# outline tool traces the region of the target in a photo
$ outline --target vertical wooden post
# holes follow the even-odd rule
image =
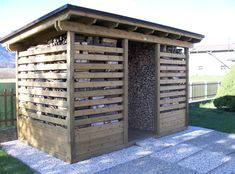
[[[188,124],[188,113],[189,97],[189,50],[190,49],[186,48],[185,47],[184,52],[186,59],[186,106],[185,121],[185,125],[187,128]]]
[[[122,46],[124,50],[123,56],[124,58],[124,71],[123,69],[124,73],[124,88],[123,86],[124,94],[124,103],[123,101],[124,109],[124,144],[127,144],[128,142],[128,39],[124,39],[122,43]]]
[[[5,120],[5,126],[7,127],[8,120],[7,107],[7,89],[4,89],[4,106]]]
[[[155,98],[154,117],[154,133],[158,135],[160,135],[160,43],[159,45],[158,43],[154,45],[154,54],[155,70]]]
[[[14,93],[13,89],[11,89],[10,94],[10,102],[11,116],[11,126],[14,126]]]
[[[15,111],[16,115],[16,119],[17,135],[18,139],[19,139],[23,138],[19,136],[21,135],[20,132],[22,131],[20,127],[19,120],[19,107],[18,92],[18,56],[19,52],[17,50],[16,54],[15,63],[16,82],[15,91],[16,101],[15,99],[16,103],[16,113]]]
[[[67,132],[68,142],[68,156],[67,158],[68,162],[73,162],[75,154],[75,145],[74,126],[74,50],[75,34],[74,32],[68,31],[67,34],[67,83],[67,99],[68,107],[67,122],[67,126],[68,134]]]

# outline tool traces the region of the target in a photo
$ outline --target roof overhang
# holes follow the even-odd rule
[[[66,32],[66,25],[72,25],[77,22],[83,28],[87,25],[94,27],[92,31],[96,31],[97,27],[104,28],[112,30],[116,32],[121,31],[132,33],[133,39],[135,36],[135,34],[142,34],[137,36],[139,36],[148,38],[146,40],[152,36],[155,36],[155,38],[163,38],[167,41],[169,39],[184,43],[185,42],[189,43],[189,47],[194,43],[200,42],[204,37],[203,35],[179,29],[163,25],[132,18],[114,14],[95,10],[76,6],[68,4],[57,9],[34,21],[25,26],[2,38],[0,40],[1,43],[10,50],[18,50],[22,47],[27,47],[28,45],[41,40],[61,34]]]

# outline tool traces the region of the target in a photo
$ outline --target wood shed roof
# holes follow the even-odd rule
[[[9,45],[15,43],[23,41],[23,40],[41,32],[49,31],[48,29],[54,28],[58,31],[56,23],[59,21],[69,21],[81,23],[88,25],[107,27],[108,28],[122,30],[149,35],[154,35],[154,36],[167,38],[192,43],[196,43],[201,41],[204,37],[203,35],[171,27],[159,24],[137,19],[119,15],[105,12],[86,8],[67,4],[49,13],[30,23],[23,27],[0,39],[0,42],[6,44],[4,45]]]

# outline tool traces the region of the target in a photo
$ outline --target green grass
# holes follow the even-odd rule
[[[14,158],[9,155],[3,150],[0,147],[0,173],[3,174],[33,174],[34,172],[26,165],[20,161]]]
[[[217,81],[221,81],[223,78],[223,76],[212,76],[206,75],[202,76],[194,75],[195,76],[190,76],[189,79],[190,82],[203,82],[201,81],[205,82],[204,81],[210,82],[214,81],[213,82]]]
[[[210,102],[205,104],[201,104],[198,106],[191,106],[189,109],[189,124],[193,126],[197,126],[207,128],[213,129],[219,131],[230,133],[235,133],[235,112],[228,112],[223,110],[219,110],[215,108],[212,102]]]

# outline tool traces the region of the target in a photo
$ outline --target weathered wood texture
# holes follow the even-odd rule
[[[68,70],[67,65],[67,49],[66,45],[51,46],[47,45],[48,46],[34,47],[22,52],[19,52],[18,59],[18,67],[17,65],[18,76],[16,89],[17,93],[18,121],[18,130],[19,138],[38,148],[54,155],[66,161],[71,162],[70,152],[69,154],[70,145],[67,139],[67,128],[68,104],[68,95],[67,91],[70,86],[66,85],[66,78]]]
[[[159,136],[164,135],[184,129],[187,125],[187,98],[186,100],[187,92],[187,67],[188,61],[187,52],[185,52],[183,48],[176,47],[172,46],[161,45],[161,53],[160,51],[158,66],[160,67],[157,71],[159,75],[158,77],[159,89],[159,94],[157,100],[158,101],[159,113],[158,117],[159,122],[158,124],[159,128],[158,132]]]
[[[80,160],[98,154],[106,149],[111,149],[124,144],[124,110],[125,106],[124,101],[125,100],[124,95],[125,92],[124,87],[124,49],[116,46],[117,40],[113,40],[110,46],[105,46],[108,44],[103,42],[94,43],[95,38],[90,38],[93,43],[85,42],[75,42],[75,58],[74,69],[75,87],[74,100],[75,110],[74,114],[75,120],[75,150],[76,159]]]

